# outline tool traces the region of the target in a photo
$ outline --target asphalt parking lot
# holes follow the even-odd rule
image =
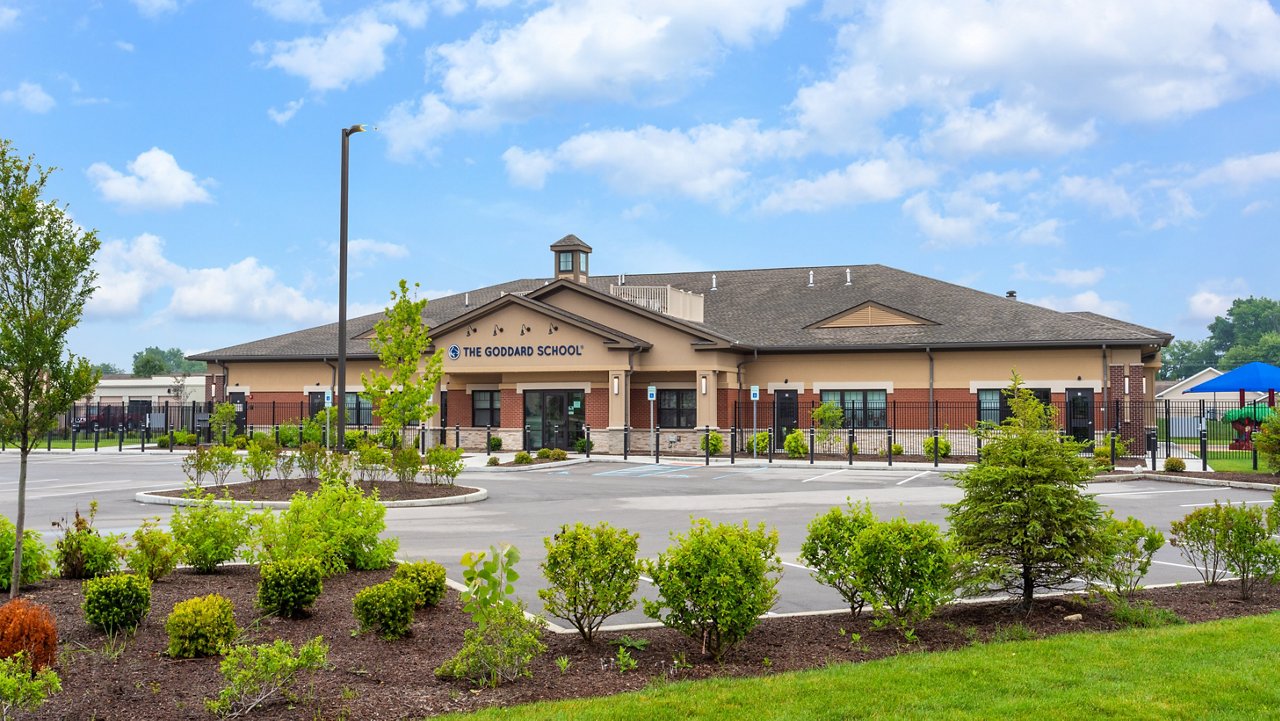
[[[685,532],[693,516],[720,522],[763,522],[778,530],[784,567],[775,614],[836,610],[843,605],[837,593],[816,583],[797,558],[810,519],[849,499],[869,501],[878,515],[945,524],[945,505],[961,498],[951,479],[931,470],[857,470],[759,464],[720,466],[604,463],[600,462],[501,474],[467,473],[458,482],[489,489],[490,498],[480,503],[454,506],[388,509],[388,532],[399,537],[402,558],[438,560],[449,569],[450,578],[461,579],[460,555],[498,543],[513,543],[522,553],[517,593],[535,610],[542,608],[535,591],[544,584],[537,567],[545,555],[542,540],[566,523],[607,521],[639,533],[641,555],[653,558],[668,545],[670,532]],[[50,523],[99,500],[98,527],[107,532],[131,532],[145,517],[169,515],[170,508],[135,503],[135,491],[181,486],[180,455],[163,453],[75,455],[51,453],[32,457],[28,496],[28,525],[40,531],[51,531]],[[1267,492],[1145,481],[1096,484],[1089,489],[1119,516],[1133,515],[1168,532],[1169,522],[1216,500],[1268,505],[1272,500]],[[1176,548],[1162,548],[1146,581],[1148,585],[1198,581],[1195,571],[1185,564]],[[17,453],[0,453],[0,512],[12,519],[16,503]],[[611,625],[649,621],[639,609],[612,619]],[[654,598],[652,586],[642,581],[639,595]]]

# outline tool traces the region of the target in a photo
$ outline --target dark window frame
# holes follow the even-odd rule
[[[844,414],[843,428],[878,429],[888,428],[888,403],[886,389],[871,389],[825,389],[819,393],[820,402],[835,402],[842,410]],[[881,394],[874,404],[869,398],[868,394]],[[828,400],[828,394],[839,394],[839,400]]]
[[[560,251],[557,256],[557,264],[558,272],[572,272],[574,269],[574,253],[570,251]]]
[[[657,410],[657,424],[659,428],[688,429],[695,428],[697,423],[697,394],[696,389],[658,389],[656,402]]]
[[[1011,416],[1011,408],[1008,402],[1008,397],[1005,393],[1005,388],[983,388],[977,390],[978,402],[978,421],[998,424],[1002,423]],[[1048,388],[1026,388],[1035,395],[1038,400],[1046,405],[1052,405],[1052,390]],[[999,402],[993,403],[989,398],[994,392]],[[984,394],[988,396],[987,400],[982,399]]]
[[[501,426],[501,392],[497,390],[472,390],[471,394],[472,400],[472,427],[479,427],[491,426],[496,428]]]

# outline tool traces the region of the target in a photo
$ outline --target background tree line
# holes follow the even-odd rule
[[[132,375],[142,377],[187,373],[194,374],[203,373],[206,369],[206,363],[199,361],[189,361],[185,359],[183,351],[176,347],[165,349],[155,346],[151,346],[132,354]],[[94,364],[94,369],[105,375],[119,375],[127,372],[111,362]]]
[[[1225,316],[1218,316],[1208,325],[1209,337],[1200,341],[1176,340],[1162,352],[1162,365],[1158,378],[1170,380],[1183,379],[1208,367],[1214,367],[1220,370],[1230,370],[1255,360],[1280,366],[1280,301],[1262,297],[1251,297],[1234,299]]]

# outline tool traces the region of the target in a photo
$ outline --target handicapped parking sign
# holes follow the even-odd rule
[[[656,398],[656,386],[649,385],[647,389],[647,399],[650,401],[654,401]]]
[[[754,401],[758,401],[760,397],[760,390],[758,385],[752,385],[750,388],[750,400]]]

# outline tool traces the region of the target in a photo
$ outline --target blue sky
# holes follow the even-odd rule
[[[1280,19],[1273,4],[1256,0],[1091,2],[776,0],[457,0],[342,2],[335,0],[0,0],[0,134],[42,164],[60,168],[50,189],[80,223],[101,233],[100,288],[71,342],[74,352],[127,367],[133,352],[151,344],[198,352],[335,320],[340,128],[362,121],[379,128],[351,140],[352,315],[379,309],[402,276],[435,295],[551,272],[548,244],[571,232],[593,245],[592,273],[880,263],[1057,308],[1092,310],[1193,338],[1238,295],[1277,295],[1280,158]]]

